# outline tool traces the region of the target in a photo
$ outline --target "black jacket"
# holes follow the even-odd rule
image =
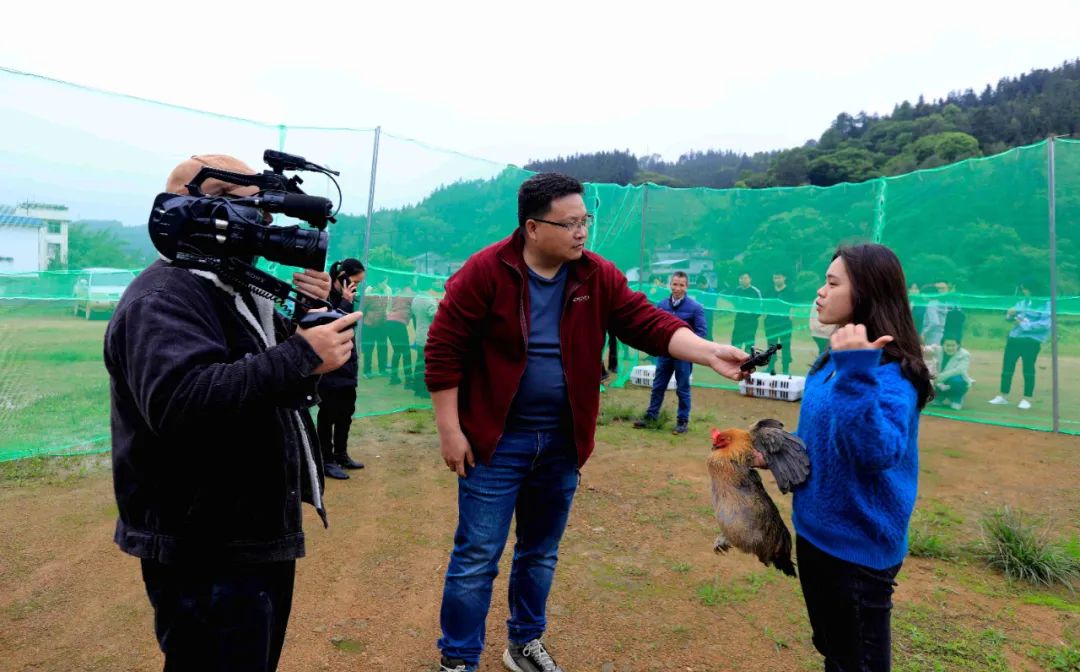
[[[358,383],[358,355],[355,340],[355,327],[354,330],[354,346],[350,354],[349,360],[341,367],[321,376],[319,390],[355,389]],[[354,303],[344,299],[339,292],[332,290],[328,301],[337,309],[346,314],[354,312]]]
[[[301,503],[322,499],[322,462],[307,407],[317,402],[315,369],[322,361],[301,336],[289,335],[292,326],[274,310],[273,320],[279,345],[268,348],[251,320],[245,318],[232,295],[211,280],[158,261],[141,273],[125,292],[106,331],[104,355],[111,382],[114,487],[119,511],[115,542],[128,554],[165,563],[282,561],[304,556]]]

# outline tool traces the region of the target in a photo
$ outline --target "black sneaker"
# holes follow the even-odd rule
[[[460,659],[453,659],[442,656],[440,663],[439,672],[476,672],[478,668],[477,666],[471,666]]]
[[[563,672],[547,651],[540,639],[535,639],[525,644],[521,645],[510,643],[508,647],[504,652],[502,660],[505,668],[513,672]]]
[[[643,428],[649,427],[656,422],[657,419],[649,416],[645,416],[638,420],[633,423],[633,427],[638,429]]]
[[[363,469],[365,464],[354,460],[346,454],[336,456],[336,461],[339,466],[345,469]]]
[[[337,464],[331,461],[327,461],[324,465],[324,473],[326,477],[341,480],[346,480],[351,477]]]
[[[686,433],[688,430],[688,423],[684,422],[678,422],[672,432],[673,435],[678,435]]]

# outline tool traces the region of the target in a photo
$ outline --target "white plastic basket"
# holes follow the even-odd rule
[[[641,365],[633,367],[630,378],[630,384],[647,387],[652,387],[656,369],[655,365]],[[675,374],[673,374],[670,379],[667,386],[667,390],[676,390],[677,386]],[[692,383],[692,373],[690,379]]]
[[[747,396],[788,401],[796,401],[802,398],[805,385],[805,376],[775,375],[764,373],[754,373],[746,379],[740,381],[739,386],[740,393]]]

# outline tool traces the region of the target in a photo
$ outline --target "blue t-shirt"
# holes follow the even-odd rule
[[[508,417],[506,427],[507,431],[546,431],[569,427],[570,423],[569,401],[562,362],[559,330],[567,273],[565,264],[552,279],[546,279],[528,269],[528,284],[530,303],[530,318],[526,367]]]

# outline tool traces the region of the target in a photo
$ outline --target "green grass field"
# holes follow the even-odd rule
[[[47,454],[69,454],[107,449],[109,426],[108,378],[102,363],[102,341],[109,315],[102,315],[88,321],[71,315],[70,305],[60,301],[28,303],[0,302],[0,427],[0,460]],[[969,335],[965,344],[972,352],[972,376],[977,380],[960,412],[944,407],[929,407],[926,413],[959,420],[1047,430],[1051,428],[1051,374],[1048,348],[1038,359],[1034,407],[1026,412],[1011,406],[991,406],[985,402],[997,394],[1005,332],[996,315],[975,315],[969,319]],[[1061,430],[1080,434],[1080,345],[1070,324],[1061,330],[1067,340],[1060,345]],[[384,376],[362,380],[358,388],[358,415],[373,415],[427,406],[427,401]],[[805,329],[796,329],[792,342],[793,374],[804,374],[818,352]],[[732,387],[731,383],[702,367],[694,367],[694,385]],[[731,333],[731,315],[718,312],[712,336],[724,343]],[[631,353],[621,364],[624,379],[634,364],[648,362]],[[1013,384],[1013,402],[1018,401],[1022,382],[1019,366]],[[764,347],[764,334],[759,329],[758,344]]]

